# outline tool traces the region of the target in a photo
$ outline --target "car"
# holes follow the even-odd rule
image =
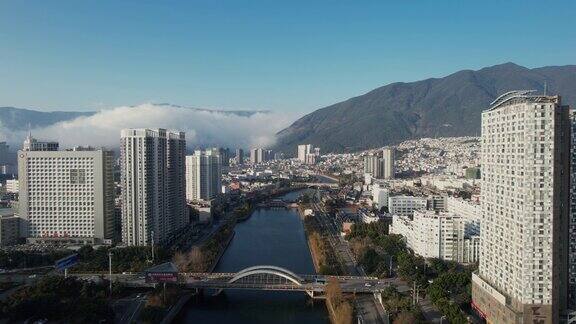
[[[370,287],[373,286],[369,283],[365,283],[365,287]]]

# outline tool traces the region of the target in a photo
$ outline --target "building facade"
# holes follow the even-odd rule
[[[384,179],[385,169],[385,160],[380,157],[376,155],[366,155],[364,158],[364,173],[370,175],[376,179]]]
[[[473,235],[480,235],[481,217],[482,213],[480,204],[475,202],[470,201],[450,196],[447,199],[447,210],[452,213],[456,214],[462,217],[474,226],[470,228],[474,231]]]
[[[23,223],[23,235],[31,241],[54,240],[75,241],[89,243],[101,243],[112,239],[113,233],[114,210],[113,151],[77,148],[69,151],[36,150],[26,151],[22,150],[18,152],[19,182],[19,215]]]
[[[395,148],[393,147],[385,147],[383,150],[384,167],[384,171],[383,178],[386,179],[393,179],[395,176]]]
[[[274,152],[271,150],[260,148],[252,148],[250,152],[250,162],[253,164],[257,164],[272,160],[274,157]]]
[[[21,219],[14,215],[14,211],[10,208],[0,208],[0,246],[11,246],[19,243],[21,236],[20,230],[22,225]]]
[[[398,234],[404,236],[408,247],[412,249],[415,253],[425,258],[438,258],[443,260],[452,261],[463,263],[469,263],[476,262],[479,254],[479,237],[471,235],[468,229],[471,225],[466,220],[460,216],[452,213],[444,212],[438,212],[430,210],[414,210],[413,220],[406,216],[393,216],[393,222],[390,228],[391,234]]]
[[[407,196],[401,195],[399,196],[392,196],[388,198],[388,203],[389,213],[395,215],[412,217],[415,210],[425,210],[427,207],[427,197],[421,197]]]
[[[244,163],[244,153],[243,149],[236,149],[236,161],[238,165],[243,165]]]
[[[570,123],[567,106],[562,106],[559,96],[534,95],[532,91],[513,91],[498,97],[482,115],[481,160],[481,251],[478,272],[473,274],[472,283],[473,306],[490,323],[558,323],[562,314],[566,312],[568,296],[568,232],[570,153]]]
[[[23,144],[22,151],[58,151],[59,149],[59,143],[57,142],[45,141],[39,141],[33,137],[31,136],[33,135],[29,134],[28,135]]]
[[[303,145],[298,145],[297,152],[297,157],[300,162],[311,165],[315,164],[319,161],[320,157],[320,148],[315,148],[310,144],[301,144]]]
[[[222,175],[221,166],[221,157],[213,151],[205,151],[197,150],[194,155],[186,156],[186,199],[189,201],[197,201],[201,200],[208,201],[216,197],[221,191],[221,179]]]
[[[570,233],[569,246],[569,308],[576,311],[576,111],[570,111],[571,127],[571,170],[570,213],[570,220],[569,229]]]
[[[181,132],[169,132],[164,129],[123,129],[121,133],[121,154],[122,220],[122,241],[128,245],[168,244],[174,238],[176,234],[188,224],[189,217],[186,201],[185,162],[186,149],[185,134]]]
[[[304,163],[306,162],[306,159],[308,155],[312,153],[312,145],[310,144],[305,144],[301,145],[298,145],[298,160]]]
[[[379,184],[375,183],[372,187],[372,192],[373,202],[377,205],[375,206],[379,209],[383,207],[388,207],[389,189]]]
[[[8,179],[10,180],[6,180],[6,192],[9,193],[18,193],[19,191],[19,181],[16,179]]]

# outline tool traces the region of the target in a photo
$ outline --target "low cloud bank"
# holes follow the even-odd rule
[[[80,117],[72,120],[60,122],[44,128],[31,129],[33,136],[39,139],[59,141],[62,148],[72,147],[78,145],[104,146],[110,148],[118,148],[120,140],[120,130],[124,128],[162,128],[186,132],[187,145],[189,149],[199,147],[216,146],[248,148],[258,146],[267,147],[273,145],[275,140],[275,133],[288,126],[294,117],[284,113],[270,112],[259,112],[249,115],[240,115],[228,112],[201,110],[172,106],[148,104],[144,104],[136,106],[124,106],[101,111],[89,117]],[[25,136],[25,132],[12,132],[3,128],[0,132],[0,138],[20,145]]]

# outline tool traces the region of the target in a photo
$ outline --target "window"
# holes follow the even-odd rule
[[[86,180],[85,171],[85,169],[70,169],[70,184],[85,184]]]

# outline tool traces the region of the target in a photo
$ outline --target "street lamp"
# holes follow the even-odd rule
[[[112,253],[110,250],[108,254],[109,260],[109,283],[110,297],[112,297]]]
[[[443,322],[443,318],[444,319],[447,317],[445,315],[442,315],[440,319],[440,324],[444,323]]]

